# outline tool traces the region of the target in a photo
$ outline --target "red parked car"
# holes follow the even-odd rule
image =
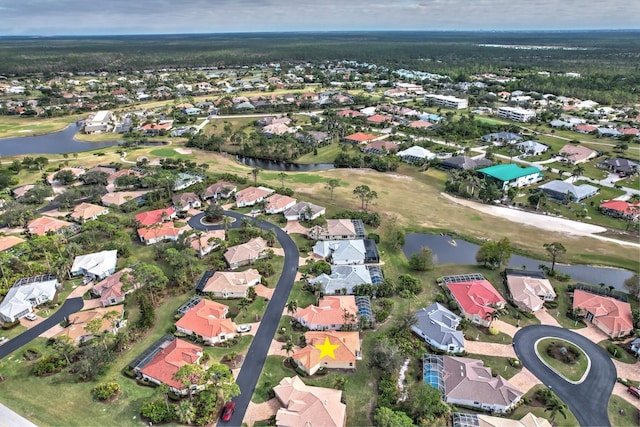
[[[640,389],[635,387],[628,387],[627,391],[632,395],[640,399]]]
[[[231,401],[232,402],[229,402],[224,405],[221,417],[222,421],[229,421],[231,418],[235,410],[235,406],[236,406],[235,402]]]

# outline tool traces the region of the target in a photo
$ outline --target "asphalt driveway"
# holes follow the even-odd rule
[[[611,425],[608,416],[608,404],[616,379],[616,371],[615,366],[606,352],[588,339],[569,330],[557,327],[544,325],[531,325],[523,328],[516,333],[513,340],[514,349],[518,357],[526,368],[530,371],[557,395],[568,407],[576,417],[581,426],[587,426],[602,427]],[[585,380],[579,384],[572,384],[563,379],[546,366],[537,356],[534,349],[536,341],[548,337],[556,337],[573,343],[580,347],[588,356],[591,360],[591,368]]]
[[[298,267],[298,261],[299,255],[297,247],[286,231],[267,221],[257,220],[252,217],[231,211],[226,211],[225,214],[235,219],[234,227],[239,227],[243,219],[248,219],[264,230],[274,230],[278,240],[283,248],[285,256],[283,271],[257,331],[249,349],[236,381],[240,388],[241,394],[235,398],[236,409],[234,414],[229,422],[219,421],[218,426],[241,426],[244,417],[264,364],[283,311],[294,283]],[[188,222],[192,228],[203,230],[220,229],[222,225],[205,225],[201,221],[205,214],[200,214],[191,218]]]
[[[83,301],[81,297],[67,299],[64,303],[53,315],[19,335],[0,346],[0,359],[1,359],[19,349],[27,344],[44,332],[54,326],[62,322],[69,315],[81,310],[83,307]]]

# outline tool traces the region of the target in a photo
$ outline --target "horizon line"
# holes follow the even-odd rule
[[[598,32],[640,32],[640,28],[583,28],[579,29],[432,29],[428,30],[420,29],[389,29],[383,30],[377,29],[363,30],[286,30],[274,31],[270,30],[256,31],[201,32],[150,33],[116,33],[92,34],[0,34],[0,38],[54,38],[58,37],[62,38],[69,37],[120,37],[143,36],[186,36],[219,35],[239,35],[262,34],[347,34],[370,33],[565,33]]]

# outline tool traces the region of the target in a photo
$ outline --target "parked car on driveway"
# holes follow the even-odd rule
[[[628,387],[627,391],[632,395],[639,399],[640,399],[640,389],[636,387],[631,387],[633,386],[629,387]]]
[[[250,324],[241,324],[243,325],[238,325],[237,330],[238,333],[243,333],[251,331],[252,327],[252,325]]]
[[[34,313],[28,313],[28,314],[24,316],[27,320],[34,321],[38,318],[37,317]]]

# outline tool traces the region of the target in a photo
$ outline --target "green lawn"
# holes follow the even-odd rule
[[[483,327],[479,327],[474,324],[469,324],[463,331],[466,340],[474,340],[484,342],[494,343],[501,344],[512,344],[512,337],[500,331],[497,335],[492,335],[488,333],[488,329]]]
[[[54,118],[19,117],[15,116],[0,116],[0,138],[19,137],[25,136],[40,135],[55,132],[62,130],[79,119],[85,117],[85,115],[74,115]]]
[[[180,159],[187,160],[195,158],[195,155],[191,154],[191,155],[180,154],[172,148],[158,148],[150,151],[149,154],[160,157]]]
[[[619,345],[619,343],[614,342],[611,340],[605,340],[598,343],[598,346],[604,349],[611,358],[624,363],[631,364],[635,364],[639,361]],[[615,356],[608,351],[608,346],[612,344],[617,347],[615,354]],[[640,366],[638,369],[640,370]]]
[[[564,378],[573,381],[579,381],[584,375],[586,373],[588,362],[587,358],[583,351],[577,346],[560,339],[552,338],[548,338],[540,341],[537,345],[537,350],[541,358]],[[579,359],[573,364],[569,364],[559,360],[547,354],[547,346],[553,343],[556,343],[568,347],[572,347],[578,350],[580,354]]]
[[[133,380],[121,375],[121,370],[157,339],[168,332],[173,322],[173,315],[176,309],[190,297],[182,294],[181,296],[165,298],[156,310],[157,321],[155,327],[143,338],[117,357],[107,370],[104,375],[94,382],[80,383],[76,381],[75,377],[67,373],[61,373],[42,378],[30,375],[30,369],[33,362],[23,362],[19,356],[23,353],[19,350],[3,360],[7,380],[3,383],[3,387],[10,387],[12,393],[1,393],[0,398],[2,403],[39,425],[45,426],[52,425],[80,426],[95,425],[141,426],[139,410],[144,402],[157,394],[157,389],[140,386]],[[114,401],[104,404],[95,402],[91,396],[91,389],[98,383],[108,380],[116,380],[123,390]],[[28,347],[35,347],[46,353],[46,340],[38,338]],[[129,322],[135,322],[138,312],[127,303],[126,308],[129,314]],[[37,396],[46,396],[46,398],[35,398],[34,389]],[[64,393],[59,392],[64,387]]]
[[[637,425],[640,421],[640,409],[618,396],[612,395],[609,401],[608,414],[612,426],[630,426]]]
[[[528,399],[531,404],[523,404],[517,407],[511,414],[507,415],[507,418],[519,420],[528,413],[530,412],[539,417],[548,419],[550,415],[544,408],[542,403],[535,400],[534,395],[537,390],[546,388],[542,385],[536,385],[523,396],[523,399]],[[577,420],[570,410],[568,408],[564,410],[567,416],[565,419],[561,413],[557,415],[553,424],[557,427],[575,427],[580,425]]]
[[[295,162],[301,164],[329,163],[333,163],[334,160],[341,151],[341,147],[340,143],[332,143],[332,144],[318,148],[316,156],[312,152],[299,157]]]

